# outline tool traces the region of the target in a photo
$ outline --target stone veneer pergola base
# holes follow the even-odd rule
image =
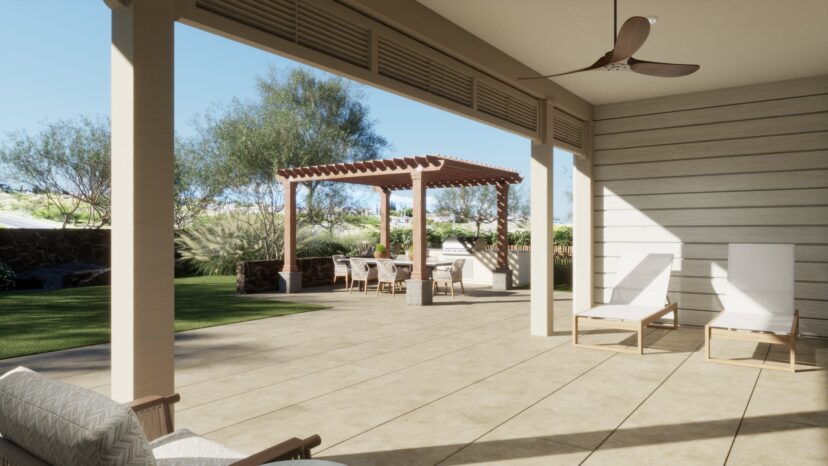
[[[301,182],[330,181],[372,186],[381,196],[380,243],[390,250],[389,200],[391,190],[413,190],[413,265],[411,277],[406,284],[406,302],[410,305],[429,305],[432,301],[432,286],[426,262],[427,251],[426,236],[426,189],[439,188],[496,185],[498,218],[497,223],[497,263],[492,286],[501,289],[511,288],[511,273],[508,263],[508,201],[509,185],[522,182],[521,176],[516,172],[492,166],[440,155],[420,156],[361,161],[284,169],[277,170],[277,175],[283,184],[285,193],[284,224],[285,231],[284,252],[284,264],[280,284],[287,293],[298,292],[301,288],[301,274],[296,263],[296,185]]]

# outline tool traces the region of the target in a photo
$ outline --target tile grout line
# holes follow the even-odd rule
[[[415,343],[388,352],[344,362],[340,364],[279,381],[255,387],[223,397],[190,406],[175,412],[183,412],[190,409],[230,398],[264,388],[303,378],[304,377],[321,373],[326,371],[343,367],[373,358],[382,356],[400,351],[408,350],[427,342],[431,342],[454,336],[458,334],[490,325],[511,320],[514,318],[509,318],[494,321],[434,338],[420,340]],[[322,355],[331,351],[337,351],[341,349],[345,349],[362,344],[360,343],[327,351],[311,354],[306,356],[285,361],[283,363],[293,362],[312,357]],[[368,343],[397,335],[399,334],[393,334],[386,337],[381,337],[377,339],[369,340],[362,343]],[[281,364],[281,363],[267,365],[244,372],[248,372]],[[206,380],[182,386],[188,386],[200,383],[210,382],[210,380]],[[240,373],[233,373],[232,375],[237,375]],[[503,337],[502,335],[495,338]]]
[[[757,374],[749,396],[735,432],[724,461],[723,465],[727,464],[737,437],[741,428],[747,411],[763,371],[764,370],[760,368]],[[767,344],[768,348],[762,363],[766,362],[771,350],[772,344]]]
[[[560,347],[570,341],[567,339],[559,344],[517,362],[496,372],[474,381],[451,392],[445,394],[403,413],[386,420],[365,430],[333,444],[320,451],[321,452],[327,450],[379,427],[432,404],[438,401],[468,388],[490,378],[526,362],[541,356]]]
[[[358,385],[378,379],[394,373],[400,372],[415,366],[442,358],[488,342],[526,331],[526,329],[514,330],[489,339],[473,343],[450,352],[439,355],[398,369],[345,386],[335,390],[314,396],[310,398],[295,402],[241,421],[233,423],[205,433],[205,435],[250,421],[297,405],[352,388]]]
[[[458,449],[436,463],[435,466],[437,466],[476,442],[493,431],[530,409],[580,378],[586,375],[595,369],[619,354],[619,352],[608,356],[596,364],[555,389],[519,411],[494,427],[474,439],[470,442]],[[564,444],[576,448],[582,448],[574,445]],[[555,442],[559,443],[563,442]]]
[[[664,383],[668,380],[705,344],[702,343],[694,349],[664,378],[632,411],[602,440],[579,464],[579,466],[584,464],[608,439],[614,435],[623,424],[648,400],[662,387]]]

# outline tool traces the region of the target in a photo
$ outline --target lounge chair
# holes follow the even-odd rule
[[[346,290],[349,286],[349,282],[351,277],[351,272],[349,264],[345,262],[346,256],[342,255],[333,255],[332,258],[334,269],[334,274],[332,282],[335,285],[338,278],[343,277],[345,284]]]
[[[124,405],[96,392],[50,379],[20,366],[0,377],[0,466],[24,466],[131,465],[148,464],[186,466],[249,466],[290,459],[309,459],[313,448],[322,442],[317,434],[303,440],[294,438],[250,456],[240,453],[185,429],[173,430],[172,405],[180,399],[178,395],[149,397]]]
[[[364,284],[365,295],[367,294],[368,282],[371,280],[376,279],[378,275],[376,267],[370,267],[366,259],[360,258],[350,258],[351,272],[351,277],[350,292],[353,292],[353,287],[355,282]],[[358,290],[360,289],[358,283]]]
[[[398,285],[402,291],[402,283],[411,277],[408,271],[398,267],[395,265],[393,260],[389,259],[378,259],[377,264],[378,277],[377,280],[377,295],[379,296],[385,284],[386,285],[390,285],[390,292],[393,298],[395,292]]]
[[[433,287],[433,292],[435,293],[439,291],[439,284],[444,284],[446,288],[445,294],[447,294],[450,287],[452,298],[455,296],[454,283],[460,282],[461,293],[465,295],[462,272],[465,263],[465,259],[457,259],[450,267],[444,268],[435,268],[432,273]]]
[[[760,368],[796,371],[796,343],[799,326],[799,316],[795,306],[794,288],[795,246],[791,244],[730,244],[728,252],[728,276],[724,310],[705,327],[705,360],[721,363]],[[711,356],[711,344],[714,336],[718,339],[742,340],[786,345],[789,351],[789,363],[788,367],[738,360],[716,359]]]
[[[573,344],[580,347],[643,354],[643,335],[645,327],[670,328],[678,328],[678,303],[671,303],[667,294],[673,254],[658,254],[624,253],[620,258],[615,276],[616,281],[609,303],[597,306],[573,315]],[[637,349],[620,349],[603,345],[584,344],[579,342],[579,327],[584,324],[609,328],[636,331],[638,336]],[[670,313],[674,314],[673,324],[669,327],[654,322]]]

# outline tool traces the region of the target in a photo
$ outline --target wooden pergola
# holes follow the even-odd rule
[[[426,239],[426,191],[430,188],[443,188],[488,185],[496,185],[498,218],[497,223],[497,252],[496,273],[509,274],[508,255],[508,201],[509,185],[522,182],[522,177],[516,172],[497,167],[441,155],[418,156],[342,163],[282,169],[277,171],[277,176],[284,186],[285,195],[284,226],[285,230],[283,278],[286,292],[297,292],[301,287],[301,276],[296,259],[296,189],[298,182],[331,181],[372,186],[380,194],[380,241],[390,251],[390,231],[389,202],[391,190],[413,190],[413,265],[408,295],[408,304],[429,304],[431,300],[431,285],[422,286],[422,282],[430,279],[426,265],[427,248]]]

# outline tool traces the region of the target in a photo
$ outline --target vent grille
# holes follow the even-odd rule
[[[472,77],[455,70],[385,38],[380,37],[378,41],[378,71],[380,75],[386,76],[400,81],[422,90],[435,94],[455,102],[471,107],[473,90]]]
[[[553,116],[553,139],[567,144],[574,147],[583,149],[584,127],[584,122],[557,109],[554,109]]]
[[[537,105],[520,100],[506,93],[484,83],[480,83],[477,88],[477,109],[482,112],[499,118],[533,131],[537,131]]]
[[[293,0],[197,0],[198,7],[262,31],[279,37],[366,69],[370,67],[370,31],[304,2]]]

